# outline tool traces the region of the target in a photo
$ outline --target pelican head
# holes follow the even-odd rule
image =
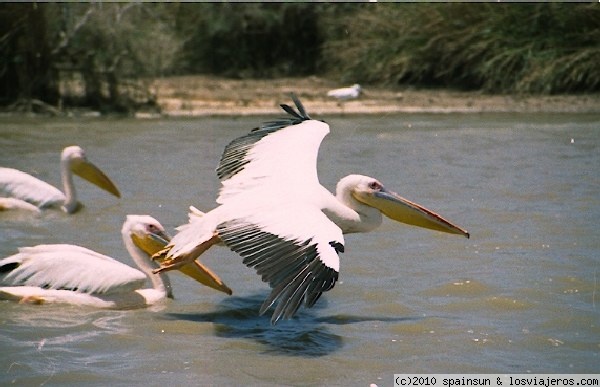
[[[337,195],[343,202],[350,202],[354,199],[360,203],[378,210],[387,217],[396,221],[411,225],[448,233],[462,235],[469,238],[469,233],[465,230],[453,224],[434,212],[420,205],[410,201],[393,192],[386,189],[381,182],[376,179],[370,177],[359,175],[349,175],[339,181],[337,188]]]
[[[127,215],[126,221],[123,225],[122,230],[123,235],[128,235],[136,246],[150,256],[163,249],[171,239],[162,226],[156,219],[148,215]]]
[[[111,180],[97,167],[86,158],[85,151],[80,147],[75,145],[64,148],[61,155],[61,162],[66,163],[71,171],[78,176],[106,191],[120,198],[120,192]]]

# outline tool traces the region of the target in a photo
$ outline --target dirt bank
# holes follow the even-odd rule
[[[535,96],[494,95],[472,92],[456,92],[441,90],[391,90],[363,85],[365,93],[358,99],[341,104],[327,97],[326,93],[330,89],[344,86],[325,79],[314,77],[265,80],[235,80],[201,76],[184,76],[159,79],[152,84],[163,115],[172,116],[245,115],[272,114],[279,111],[279,103],[290,103],[289,94],[294,91],[313,114],[371,114],[413,112],[447,113],[454,112],[552,112],[575,113],[600,113],[600,94],[583,95]]]

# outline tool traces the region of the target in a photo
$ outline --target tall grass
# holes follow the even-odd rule
[[[448,4],[377,4],[357,6],[353,11],[342,16],[325,13],[324,17],[331,26],[327,31],[326,43],[323,48],[324,61],[331,75],[348,82],[375,82],[384,84],[411,85],[430,87],[448,87],[471,90],[478,89],[490,92],[554,93],[569,92],[594,92],[600,90],[600,7],[596,4],[526,4],[452,3]]]

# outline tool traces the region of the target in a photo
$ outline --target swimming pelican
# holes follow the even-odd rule
[[[355,84],[349,87],[330,90],[327,92],[327,96],[335,98],[339,100],[345,100],[354,99],[358,98],[362,91],[360,84]]]
[[[291,117],[267,123],[245,135],[232,141],[224,150],[217,172],[222,184],[217,201],[221,205],[200,216],[190,216],[190,222],[183,226],[163,251],[155,255],[162,267],[154,272],[163,272],[193,261],[214,244],[222,243],[243,257],[244,264],[254,269],[273,290],[260,308],[261,315],[277,302],[271,321],[274,325],[282,318],[291,318],[303,302],[308,307],[313,306],[323,292],[330,290],[338,279],[340,263],[338,254],[344,251],[344,233],[369,232],[381,224],[383,214],[394,220],[412,225],[469,237],[468,233],[435,213],[388,190],[376,179],[360,175],[351,175],[339,180],[335,197],[319,183],[316,166],[319,145],[329,130],[328,124],[310,118],[297,98],[292,96],[299,112],[286,105],[280,105]]]
[[[87,159],[84,150],[78,146],[68,146],[62,150],[60,163],[61,169],[61,176],[64,193],[53,186],[19,170],[0,167],[0,196],[8,196],[8,198],[0,197],[0,209],[14,209],[33,210],[55,206],[61,206],[62,210],[68,213],[74,213],[81,207],[77,199],[76,192],[73,182],[73,173],[116,196],[120,197],[119,191],[110,179],[98,168]]]
[[[122,237],[127,250],[140,270],[135,269],[112,258],[80,246],[64,244],[44,245],[20,248],[18,253],[0,260],[0,299],[9,299],[27,303],[65,303],[103,308],[130,308],[143,307],[155,304],[166,298],[172,298],[172,291],[169,279],[165,274],[153,274],[152,270],[159,266],[151,260],[151,255],[164,248],[170,239],[163,227],[156,219],[147,215],[128,215],[122,227]],[[215,275],[207,268],[199,264],[185,265],[182,272],[200,282],[221,291],[231,294],[231,290]],[[148,278],[152,284],[152,288],[142,288]]]

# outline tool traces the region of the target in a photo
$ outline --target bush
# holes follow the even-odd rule
[[[324,51],[324,59],[330,73],[348,82],[374,82],[386,84],[448,87],[471,90],[478,89],[490,92],[526,92],[535,93],[592,92],[600,90],[600,47],[600,8],[593,4],[477,4],[454,3],[450,4],[378,4],[358,6],[341,18],[328,16],[328,22],[345,28],[329,28]]]
[[[234,4],[230,3],[207,3],[203,4],[181,4],[177,11],[177,20],[178,32],[185,41],[177,71],[183,73],[206,73],[234,77],[259,77],[296,76],[312,74],[316,71],[317,58],[320,54],[321,38],[318,27],[317,7],[313,4],[267,3]]]

